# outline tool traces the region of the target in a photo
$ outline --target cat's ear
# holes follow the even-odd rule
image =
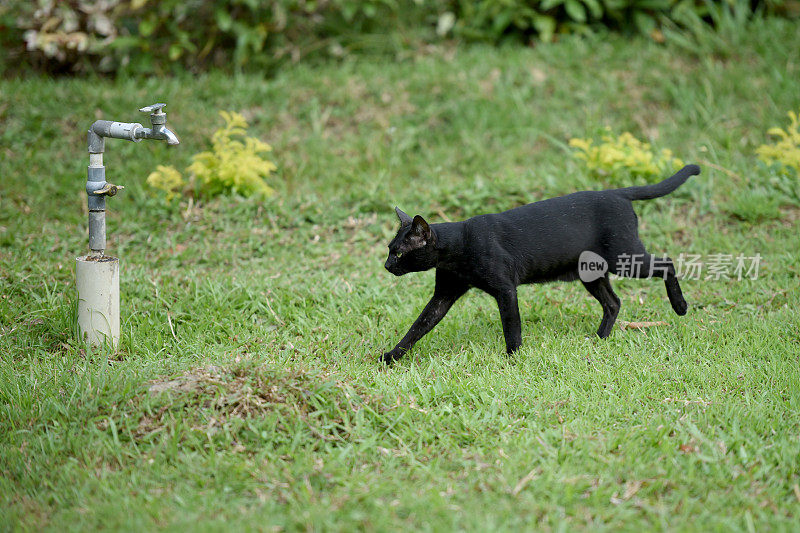
[[[413,222],[410,216],[401,210],[400,211],[399,207],[395,207],[395,211],[400,221],[402,227],[403,226],[409,225]]]
[[[411,230],[412,235],[416,236],[428,243],[431,239],[431,235],[432,231],[429,225],[420,215],[417,215],[413,218]]]

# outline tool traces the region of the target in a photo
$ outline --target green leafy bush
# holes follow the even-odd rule
[[[271,2],[247,0],[106,0],[99,2],[37,0],[11,0],[0,7],[0,42],[9,54],[10,63],[21,63],[52,71],[70,71],[131,69],[136,71],[167,70],[177,67],[198,70],[210,67],[269,67],[284,58],[299,59],[321,50],[338,56],[349,46],[363,46],[364,35],[393,28],[401,15],[410,20],[427,9],[410,0],[278,0]]]
[[[456,20],[452,26],[455,34],[471,39],[495,42],[510,38],[527,40],[537,38],[543,41],[552,41],[558,34],[590,32],[593,27],[604,27],[648,35],[659,42],[665,39],[660,27],[666,23],[672,27],[685,26],[684,21],[697,22],[706,27],[707,23],[716,25],[726,12],[734,11],[748,17],[754,13],[750,2],[743,0],[729,0],[722,2],[713,2],[705,0],[459,0],[453,0],[452,7]],[[763,3],[762,11],[788,16],[797,16],[800,6],[791,1],[774,0]]]
[[[162,71],[181,68],[194,71],[211,67],[268,69],[286,59],[295,61],[316,54],[339,56],[353,50],[395,51],[409,43],[454,37],[467,40],[528,42],[533,39],[552,41],[560,34],[589,32],[599,27],[643,33],[661,42],[666,34],[690,48],[712,48],[724,51],[726,43],[705,30],[710,26],[740,25],[754,14],[750,1],[740,0],[713,2],[706,0],[277,0],[268,3],[251,0],[110,0],[95,3],[76,0],[8,0],[0,4],[0,43],[7,56],[0,59],[0,69],[31,67],[53,71]],[[756,4],[758,11],[790,16],[800,15],[800,3],[796,0],[770,0]]]
[[[475,2],[459,0],[456,3],[459,14],[455,29],[458,34],[474,39],[496,41],[509,37],[526,38],[537,37],[544,41],[552,41],[558,33],[571,33],[587,31],[594,22],[620,28],[636,27],[645,34],[656,28],[656,15],[669,9],[675,0],[652,0],[643,2],[619,0],[543,0],[539,1],[517,0],[482,0]]]

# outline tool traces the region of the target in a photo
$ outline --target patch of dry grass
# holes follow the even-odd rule
[[[132,434],[137,439],[145,439],[164,430],[175,431],[175,420],[183,419],[191,429],[213,434],[219,431],[237,433],[248,428],[242,421],[271,417],[276,420],[275,431],[290,436],[297,431],[298,423],[318,439],[329,442],[346,441],[353,437],[353,420],[363,408],[375,414],[386,411],[381,398],[367,393],[327,372],[312,373],[297,369],[279,369],[260,366],[236,365],[231,367],[207,366],[194,368],[175,376],[160,378],[150,381],[147,389],[131,400],[132,410],[140,415]]]

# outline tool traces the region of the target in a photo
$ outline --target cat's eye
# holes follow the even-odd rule
[[[394,252],[394,254],[397,259],[400,259],[402,257],[403,253],[399,251]]]

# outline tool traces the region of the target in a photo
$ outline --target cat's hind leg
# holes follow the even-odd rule
[[[632,277],[644,278],[653,277],[660,277],[664,279],[667,294],[671,305],[676,314],[682,316],[686,314],[688,309],[688,305],[683,296],[675,270],[673,261],[668,257],[657,257],[644,253],[632,263]]]
[[[673,261],[668,257],[655,257],[647,252],[643,243],[639,240],[638,235],[631,235],[618,241],[601,255],[608,263],[610,272],[622,277],[641,278],[659,277],[664,280],[668,298],[675,313],[681,316],[687,314],[688,307],[681,290],[676,273]]]
[[[506,345],[506,351],[508,355],[512,354],[518,350],[522,343],[521,328],[521,321],[519,311],[516,287],[512,286],[496,291],[493,295],[497,301]]]
[[[621,305],[620,300],[614,292],[611,286],[607,273],[605,276],[596,280],[589,282],[582,282],[587,291],[601,304],[603,311],[603,318],[596,334],[601,338],[605,338],[609,336],[618,315]]]

